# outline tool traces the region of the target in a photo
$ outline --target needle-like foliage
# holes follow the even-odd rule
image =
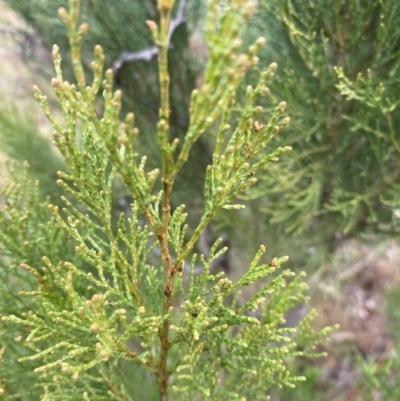
[[[368,232],[398,233],[399,145],[399,116],[398,107],[400,52],[400,30],[397,18],[400,12],[400,3],[396,0],[363,2],[358,0],[325,1],[281,0],[261,0],[259,13],[253,21],[253,30],[259,34],[265,31],[265,24],[267,20],[274,54],[263,54],[267,58],[272,57],[283,66],[270,86],[272,92],[286,98],[292,123],[278,139],[294,147],[293,157],[285,159],[286,168],[272,169],[263,177],[271,199],[266,209],[272,221],[284,226],[288,232],[298,232],[311,227],[329,237],[331,242],[337,233],[351,235]],[[276,179],[282,185],[276,186]]]
[[[307,301],[307,286],[302,282],[303,275],[280,269],[287,256],[264,261],[265,246],[261,245],[244,275],[235,281],[209,268],[227,249],[217,240],[207,256],[192,253],[203,231],[221,209],[242,209],[234,200],[256,184],[258,172],[266,170],[292,148],[280,147],[269,153],[265,149],[281,128],[288,124],[284,101],[265,111],[259,104],[277,67],[275,63],[260,72],[257,84],[246,88],[246,102],[242,108],[235,105],[237,90],[248,71],[258,64],[257,54],[266,41],[261,37],[243,53],[239,53],[241,43],[237,38],[238,32],[254,11],[254,3],[243,0],[209,2],[206,31],[210,55],[202,86],[191,94],[190,123],[183,140],[173,139],[170,130],[168,54],[168,36],[173,0],[158,1],[159,22],[146,21],[158,48],[160,103],[158,122],[153,128],[161,154],[161,164],[152,170],[146,167],[146,155],[140,154],[135,141],[139,133],[133,113],[127,113],[121,121],[121,90],[113,91],[113,71],[107,70],[103,76],[104,54],[100,45],[94,48],[93,75],[89,82],[81,61],[81,42],[90,29],[87,23],[78,25],[80,0],[71,0],[68,11],[62,7],[58,13],[67,28],[76,83],[70,83],[63,78],[59,48],[55,45],[53,52],[56,74],[52,84],[61,106],[64,122],[59,122],[51,112],[46,98],[36,86],[34,94],[54,128],[54,141],[68,168],[59,172],[58,184],[64,192],[63,208],[40,201],[37,192],[23,176],[13,173],[5,192],[7,205],[0,214],[2,279],[2,329],[4,333],[2,394],[7,399],[16,399],[67,400],[244,400],[264,399],[273,386],[292,386],[303,377],[290,374],[289,358],[318,355],[314,348],[330,330],[312,331],[313,312],[308,313],[295,328],[285,327],[285,314],[294,307]],[[176,178],[184,167],[194,144],[207,131],[215,136],[212,162],[207,168],[204,189],[205,211],[195,227],[186,226],[185,204],[171,210],[171,196]],[[116,220],[113,215],[113,184],[118,176],[134,200],[129,216],[121,212]],[[23,389],[15,380],[13,369],[26,369],[29,382]],[[101,90],[105,107],[99,115],[96,98]],[[253,292],[241,293],[242,288],[254,286]]]

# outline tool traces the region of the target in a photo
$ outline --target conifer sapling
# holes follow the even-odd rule
[[[289,121],[284,115],[286,103],[282,101],[277,107],[266,110],[257,104],[257,100],[269,93],[267,85],[278,66],[274,63],[260,72],[258,85],[246,87],[245,105],[235,103],[237,92],[248,70],[257,67],[257,53],[266,41],[261,37],[243,53],[238,31],[254,11],[254,3],[246,0],[209,1],[206,28],[209,56],[202,86],[192,92],[189,129],[182,143],[170,137],[168,34],[173,0],[158,0],[159,22],[147,21],[158,49],[160,100],[159,121],[154,131],[162,156],[162,164],[152,171],[146,168],[146,156],[137,152],[138,131],[133,112],[121,119],[121,90],[113,91],[113,73],[108,69],[103,76],[104,55],[100,45],[94,48],[93,76],[89,84],[81,62],[80,46],[90,27],[84,23],[78,26],[80,0],[69,0],[69,11],[60,8],[59,15],[68,29],[76,83],[72,84],[63,79],[59,49],[55,45],[53,52],[56,74],[52,84],[61,106],[64,122],[58,122],[50,110],[46,97],[35,87],[34,94],[54,128],[54,141],[69,169],[59,172],[58,183],[65,192],[62,208],[49,204],[46,227],[36,235],[38,241],[63,235],[63,244],[54,240],[54,249],[44,249],[39,260],[22,261],[21,267],[37,279],[38,288],[20,292],[20,296],[35,300],[28,311],[13,309],[12,314],[3,313],[3,325],[17,324],[23,328],[15,341],[27,351],[18,363],[33,365],[37,380],[30,394],[39,389],[41,400],[161,400],[263,400],[273,386],[293,385],[304,378],[290,375],[288,357],[317,356],[315,345],[325,337],[330,329],[315,333],[311,328],[314,312],[307,314],[296,328],[285,328],[285,313],[295,306],[307,301],[307,286],[302,282],[304,275],[278,270],[288,257],[263,261],[266,250],[262,245],[242,277],[236,281],[210,270],[211,263],[228,250],[217,239],[207,257],[193,253],[203,231],[221,209],[242,209],[243,205],[234,203],[236,198],[256,183],[258,173],[289,151],[290,147],[281,147],[266,155],[265,148]],[[212,164],[208,166],[204,188],[205,210],[196,227],[187,227],[185,205],[171,209],[171,195],[177,175],[184,167],[194,143],[207,132],[215,137]],[[132,217],[120,212],[116,222],[113,213],[113,185],[116,179],[122,180],[133,198]],[[1,212],[1,224],[16,224],[31,195],[12,183],[6,191],[9,198],[16,197],[18,206],[12,214],[6,209]],[[5,378],[3,392],[11,400],[18,390]],[[105,108],[100,118],[97,112],[97,97],[101,90]],[[258,288],[241,295],[241,290],[258,282]],[[44,203],[36,202],[34,206],[43,211]],[[194,270],[199,262],[203,267],[200,273]],[[26,246],[35,239],[26,238]],[[63,254],[61,247],[70,251]]]

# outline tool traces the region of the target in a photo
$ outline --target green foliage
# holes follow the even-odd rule
[[[400,394],[400,383],[396,376],[400,366],[398,351],[394,351],[387,360],[378,362],[373,360],[365,361],[360,362],[361,372],[361,377],[359,387],[360,394],[363,400],[372,401],[378,396],[385,400],[397,399]]]
[[[289,119],[283,115],[286,103],[263,109],[259,103],[276,68],[276,63],[260,73],[257,85],[246,88],[246,102],[242,108],[235,105],[236,93],[247,72],[258,64],[257,54],[266,40],[260,38],[244,53],[239,53],[241,42],[236,39],[241,27],[254,11],[252,3],[238,0],[221,5],[217,0],[209,3],[206,30],[210,56],[202,86],[191,94],[190,123],[182,142],[172,134],[170,120],[168,57],[168,30],[172,1],[159,0],[160,22],[147,22],[158,48],[160,105],[158,123],[153,127],[161,155],[160,167],[146,168],[147,159],[136,146],[139,129],[135,127],[135,116],[129,112],[121,122],[121,90],[113,91],[113,73],[108,69],[103,77],[104,54],[100,45],[94,48],[93,75],[90,85],[82,62],[80,45],[88,30],[88,24],[77,25],[80,1],[70,0],[69,11],[60,8],[59,13],[68,30],[76,84],[71,84],[63,78],[58,47],[53,50],[56,73],[52,83],[62,109],[64,123],[58,123],[50,110],[46,97],[35,87],[35,95],[55,130],[54,141],[68,168],[59,172],[58,184],[64,192],[62,208],[40,200],[36,186],[26,180],[26,174],[11,173],[11,182],[5,189],[6,206],[0,212],[1,234],[2,292],[1,303],[3,343],[2,394],[6,400],[16,399],[71,400],[191,399],[238,400],[265,398],[273,386],[292,386],[303,378],[290,373],[288,358],[316,357],[315,345],[326,337],[330,329],[314,332],[311,327],[316,314],[312,311],[304,317],[296,328],[285,327],[285,314],[295,306],[307,301],[307,287],[302,281],[304,276],[280,269],[287,257],[264,261],[265,247],[261,245],[245,274],[236,281],[212,270],[212,263],[228,250],[217,240],[206,256],[192,253],[203,231],[221,209],[242,209],[234,200],[255,184],[257,173],[268,170],[290,147],[280,147],[269,153],[264,150]],[[186,225],[185,204],[171,210],[171,195],[176,178],[184,166],[195,143],[208,129],[216,127],[212,163],[207,168],[204,190],[204,214],[193,228]],[[123,182],[133,201],[130,217],[122,212],[114,219],[113,184],[117,179]],[[98,118],[97,93],[102,90],[104,107]],[[26,371],[23,389],[16,373],[16,369]],[[254,287],[250,297],[242,288]]]
[[[371,230],[387,232],[398,232],[397,204],[399,179],[398,126],[399,122],[398,103],[399,84],[398,80],[400,29],[396,16],[400,11],[400,4],[397,0],[361,2],[356,0],[324,1],[275,0],[260,2],[261,10],[253,21],[253,32],[263,34],[267,20],[273,52],[261,54],[261,60],[272,58],[283,66],[270,86],[271,92],[286,97],[292,122],[277,140],[293,146],[294,150],[290,159],[285,159],[286,168],[271,169],[264,178],[271,199],[266,211],[271,215],[273,222],[284,224],[288,231],[300,231],[308,227],[329,233],[332,238],[336,231],[351,234]],[[276,179],[281,184],[277,188]]]
[[[113,2],[106,0],[82,0],[80,18],[90,24],[91,33],[82,45],[82,65],[87,78],[91,73],[92,50],[97,43],[102,45],[106,56],[104,62],[106,68],[111,68],[123,53],[141,51],[154,45],[151,33],[143,21],[158,19],[157,2],[152,0],[146,2],[125,0]],[[205,67],[195,63],[195,59],[190,57],[186,49],[188,42],[188,29],[194,30],[198,23],[195,19],[204,13],[204,4],[200,2],[188,2],[185,13],[187,24],[183,24],[177,29],[172,38],[173,47],[169,53],[170,62],[180,67],[171,69],[171,125],[175,136],[183,135],[186,131],[189,118],[186,107],[199,69]],[[116,71],[113,84],[123,89],[122,103],[125,111],[134,109],[137,119],[136,123],[140,129],[151,137],[152,130],[146,128],[157,122],[159,105],[159,95],[157,64],[156,57],[149,61],[140,60],[134,63],[127,63]],[[55,42],[64,50],[67,57],[63,64],[64,76],[72,83],[75,79],[68,51],[69,38],[63,24],[57,16],[58,7],[64,7],[68,4],[67,0],[48,1],[44,0],[12,0],[6,2],[9,6],[20,13],[24,18],[39,34],[44,46],[50,50]],[[147,151],[151,150],[157,153],[151,139],[145,137],[140,140]],[[97,109],[101,109],[101,98]]]
[[[112,68],[124,53],[142,51],[154,45],[151,33],[143,21],[158,19],[157,0],[136,1],[128,0],[111,1],[107,0],[82,0],[80,18],[90,24],[91,33],[82,45],[82,67],[87,78],[91,73],[92,50],[96,44],[101,44],[105,55],[104,63],[106,69]],[[205,59],[198,54],[207,53],[202,34],[198,34],[202,39],[198,41],[200,49],[195,53],[188,51],[190,33],[200,31],[199,26],[204,24],[205,4],[201,1],[187,1],[185,8],[186,23],[179,26],[172,36],[172,46],[168,52],[169,64],[175,66],[170,71],[170,106],[171,110],[170,123],[171,135],[182,139],[186,133],[189,122],[189,115],[188,111],[191,93],[195,86],[195,81],[203,71]],[[142,60],[125,64],[115,72],[112,83],[122,91],[121,103],[123,114],[135,109],[135,124],[142,133],[136,144],[137,148],[148,157],[148,163],[154,168],[158,166],[160,161],[160,154],[152,127],[158,122],[159,94],[157,59],[154,57],[149,61]],[[68,48],[69,39],[63,24],[57,16],[57,9],[68,4],[67,0],[50,1],[46,0],[11,0],[6,2],[8,6],[17,11],[33,27],[44,47],[50,52],[55,42],[64,50],[63,70],[65,78],[71,83],[76,82]],[[177,179],[178,190],[173,194],[173,202],[177,207],[185,197],[195,194],[197,199],[201,200],[205,169],[211,158],[211,152],[208,143],[203,137],[194,144],[195,151],[191,153],[187,166]],[[99,95],[96,105],[97,112],[102,112],[103,100]],[[40,72],[46,71],[40,59],[41,65]],[[129,195],[121,192],[119,196],[124,197]],[[177,13],[173,9],[173,17]],[[35,62],[33,53],[33,66]]]
[[[27,161],[30,167],[29,172],[31,178],[39,181],[41,192],[47,195],[54,195],[59,192],[55,183],[57,171],[65,166],[62,160],[52,150],[48,139],[44,136],[38,133],[37,123],[31,114],[18,112],[15,108],[3,107],[0,111],[0,138],[2,146],[2,152],[12,159],[22,162]]]
[[[283,67],[269,87],[278,104],[283,96],[288,102],[292,123],[274,140],[294,148],[290,158],[286,158],[281,165],[260,176],[259,185],[245,196],[249,199],[264,197],[260,206],[278,227],[279,232],[300,232],[306,228],[309,240],[305,248],[326,242],[332,251],[333,240],[338,232],[350,235],[368,231],[398,233],[398,142],[396,128],[399,116],[397,105],[400,30],[395,17],[399,11],[398,1],[371,1],[365,5],[355,0],[305,2],[301,0],[260,1],[257,12],[241,35],[246,45],[260,34],[269,38],[270,45],[258,55],[262,61],[275,60]],[[102,43],[108,57],[105,61],[107,67],[111,66],[125,50],[140,50],[152,45],[150,33],[141,24],[121,23],[125,18],[135,22],[137,18],[156,19],[156,2],[136,2],[130,7],[127,1],[114,2],[112,8],[107,0],[84,0],[82,10],[91,27],[92,33],[83,52],[83,68],[88,75],[90,50],[95,43]],[[182,139],[188,125],[189,117],[186,111],[190,100],[189,94],[202,67],[188,48],[188,42],[204,16],[204,4],[200,1],[186,4],[187,29],[180,28],[173,37],[174,46],[169,53],[170,62],[175,64],[171,72],[171,114],[170,125],[173,135]],[[156,122],[158,105],[155,63],[136,62],[123,69],[118,75],[117,83],[123,90],[122,103],[136,110],[136,124],[143,133]],[[62,2],[13,0],[9,4],[24,16],[40,34],[45,44],[53,43],[54,38],[65,47],[67,38],[53,12]],[[177,189],[172,198],[174,206],[178,206],[188,193],[200,193],[203,177],[198,166],[206,167],[211,155],[212,140],[206,136],[199,140],[188,164],[177,180]],[[151,134],[145,134],[136,143],[147,155],[156,168],[159,153]],[[266,230],[266,220],[258,219],[260,227],[255,229]],[[257,72],[249,73],[250,81],[257,80]],[[230,218],[220,214],[218,218],[228,223]],[[237,102],[242,104],[246,96],[239,96]]]
[[[305,371],[303,373],[306,379],[302,384],[302,385],[295,388],[285,387],[279,394],[279,399],[282,401],[302,401],[306,400],[323,401],[327,399],[326,395],[327,395],[328,388],[321,388],[320,381],[320,370],[314,367],[304,367]]]
[[[389,325],[390,333],[395,342],[393,349],[377,361],[376,360],[358,361],[362,375],[360,381],[359,390],[363,400],[372,401],[378,394],[381,399],[386,400],[397,399],[400,395],[400,382],[397,377],[400,367],[400,360],[399,356],[400,346],[399,328],[400,322],[400,315],[398,306],[400,298],[400,289],[396,288],[389,291],[387,295],[387,314]]]
[[[35,275],[40,279],[42,268],[41,257],[46,254],[53,263],[68,258],[74,258],[73,245],[69,240],[66,232],[56,225],[47,208],[47,203],[40,201],[38,184],[28,181],[26,168],[20,173],[10,166],[9,184],[0,192],[5,199],[5,204],[0,213],[0,275],[1,291],[0,298],[2,315],[10,315],[24,316],[32,307],[38,316],[46,316],[46,312],[41,302],[20,296],[19,291],[33,291],[37,285]],[[38,399],[40,394],[38,378],[32,370],[39,365],[33,361],[24,366],[16,362],[19,358],[30,355],[27,348],[23,346],[23,336],[27,336],[25,330],[19,330],[12,326],[2,324],[0,328],[2,355],[2,363],[0,367],[0,376],[6,383],[6,399],[14,399],[22,396],[26,399]],[[52,298],[56,297],[57,293],[53,293]],[[28,270],[35,274],[30,274]]]
[[[400,88],[398,81],[393,76],[400,65],[400,58],[396,60],[390,60],[390,64],[394,64],[382,83],[382,77],[378,75],[378,66],[374,66],[373,73],[370,69],[363,75],[359,73],[354,81],[350,81],[344,74],[343,69],[338,69],[337,73],[340,80],[337,86],[343,96],[347,99],[361,104],[359,115],[355,115],[350,120],[352,124],[352,130],[364,130],[371,139],[371,147],[380,163],[380,172],[383,183],[378,187],[375,183],[375,192],[373,196],[378,199],[385,214],[373,215],[371,221],[372,225],[384,232],[396,235],[399,231],[399,205],[398,194],[400,189],[396,172],[397,168],[392,162],[398,159],[400,154],[400,147],[397,129],[399,100],[397,98]]]

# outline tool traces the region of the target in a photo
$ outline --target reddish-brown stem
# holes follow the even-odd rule
[[[176,271],[172,263],[168,245],[168,227],[170,211],[170,194],[172,185],[165,181],[163,188],[164,192],[162,214],[162,229],[158,236],[160,244],[162,256],[167,270],[167,277],[164,289],[164,297],[163,316],[165,317],[159,337],[161,344],[161,351],[160,360],[157,373],[158,377],[160,393],[160,401],[167,401],[167,384],[169,375],[167,371],[167,360],[170,343],[168,338],[169,330],[169,319],[166,317],[172,305],[172,294],[174,278]]]
[[[160,22],[159,40],[157,44],[159,48],[159,74],[161,105],[160,110],[159,141],[163,155],[163,190],[162,213],[162,219],[160,227],[156,227],[156,232],[160,245],[162,258],[164,262],[167,274],[164,290],[163,321],[159,337],[161,345],[160,358],[157,371],[157,375],[159,386],[159,401],[167,401],[167,394],[169,374],[167,370],[167,366],[168,352],[170,348],[169,335],[169,319],[168,314],[172,305],[172,295],[175,271],[171,258],[168,245],[168,229],[170,213],[170,196],[173,184],[173,180],[170,171],[172,166],[169,145],[169,84],[170,82],[168,70],[168,34],[170,15],[173,1],[169,0],[159,0]]]

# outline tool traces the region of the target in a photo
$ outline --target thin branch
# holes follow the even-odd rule
[[[114,77],[118,75],[118,74],[125,65],[133,63],[137,61],[144,61],[148,62],[158,55],[158,46],[153,46],[142,50],[134,52],[123,52],[119,58],[114,62],[113,67]],[[171,50],[172,47],[171,42],[173,35],[178,27],[187,21],[184,15],[184,11],[186,4],[186,0],[180,0],[177,12],[175,18],[171,20],[168,33],[168,46]]]

